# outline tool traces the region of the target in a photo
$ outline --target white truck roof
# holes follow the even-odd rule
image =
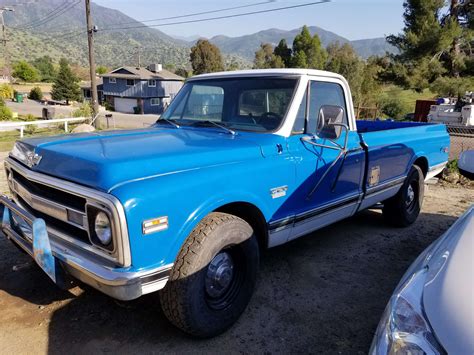
[[[338,74],[331,72],[319,70],[311,69],[298,69],[287,68],[283,69],[261,69],[243,70],[220,72],[210,73],[198,75],[192,77],[187,80],[205,79],[216,78],[224,78],[242,76],[282,76],[286,75],[307,76],[315,76],[333,78],[339,79],[345,81],[344,77]]]

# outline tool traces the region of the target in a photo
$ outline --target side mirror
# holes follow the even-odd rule
[[[344,110],[341,106],[326,105],[322,105],[319,112],[318,122],[316,130],[316,135],[320,138],[324,139],[337,140],[341,135],[342,130],[342,126],[344,123]]]

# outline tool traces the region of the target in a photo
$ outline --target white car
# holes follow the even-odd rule
[[[369,354],[474,354],[474,204],[455,223],[445,234],[426,249],[413,263],[397,287],[386,308],[378,327]]]
[[[474,180],[474,150],[469,150],[461,153],[459,158],[458,161],[458,167],[461,174],[468,178],[472,180]]]

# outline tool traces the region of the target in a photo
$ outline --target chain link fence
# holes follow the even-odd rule
[[[474,127],[459,126],[455,126],[449,125],[447,128],[451,139],[450,156],[450,160],[458,158],[460,153],[467,150],[474,150]]]

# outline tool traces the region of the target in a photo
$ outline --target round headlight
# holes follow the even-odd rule
[[[112,236],[111,225],[109,218],[106,213],[102,212],[100,212],[96,215],[95,222],[95,231],[96,235],[99,240],[103,245],[107,245],[110,244]]]

